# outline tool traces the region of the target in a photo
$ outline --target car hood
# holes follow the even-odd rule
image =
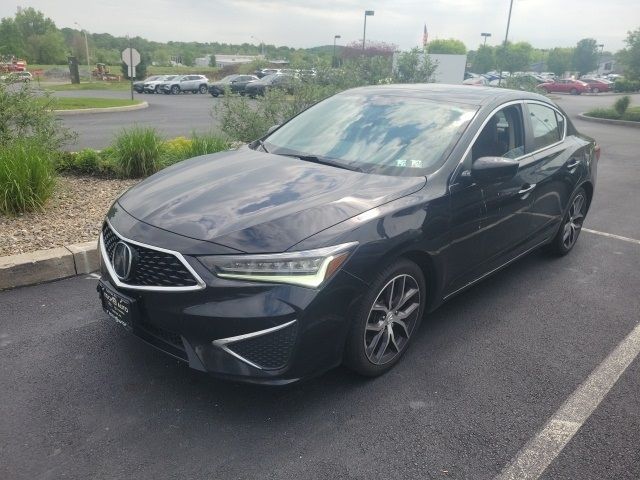
[[[396,177],[361,173],[299,160],[295,158],[263,153],[245,147],[239,150],[198,157],[180,163],[153,175],[125,193],[118,201],[121,207],[138,220],[162,229],[199,240],[208,241],[246,252],[282,252],[310,236],[356,215],[421,189],[427,180],[423,177]]]

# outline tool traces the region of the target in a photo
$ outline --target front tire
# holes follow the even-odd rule
[[[569,204],[569,207],[564,217],[561,225],[557,233],[551,242],[547,247],[547,251],[557,256],[563,256],[571,251],[578,239],[586,215],[587,203],[587,196],[584,188],[579,188],[574,194]]]
[[[158,84],[155,88],[155,92],[156,94],[160,94],[161,93],[161,89],[159,85]]]
[[[179,94],[180,92],[181,91],[179,86],[175,85],[171,87],[171,93],[175,95]]]
[[[400,359],[406,350],[421,321],[426,302],[426,289],[424,275],[418,265],[406,259],[400,259],[389,265],[376,276],[358,308],[347,339],[344,360],[344,364],[359,374],[372,377],[382,375],[393,367]]]
[[[573,88],[570,90],[570,94],[573,95],[577,95],[578,93],[577,89]]]
[[[597,87],[595,87],[591,89],[592,93],[597,94],[600,92],[599,88]]]
[[[199,88],[199,93],[202,94],[206,94],[208,91],[208,87],[205,85],[201,85]]]

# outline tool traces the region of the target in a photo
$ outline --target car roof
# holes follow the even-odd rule
[[[345,91],[367,94],[383,94],[414,97],[456,103],[480,106],[498,101],[503,102],[514,100],[539,100],[549,102],[547,98],[538,94],[524,91],[493,87],[445,84],[390,84],[392,85],[371,86],[361,87]]]

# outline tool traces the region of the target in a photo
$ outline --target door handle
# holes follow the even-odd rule
[[[575,168],[579,165],[580,161],[577,159],[572,159],[572,161],[571,162],[567,164],[567,169],[571,170]]]
[[[531,191],[535,188],[536,184],[526,184],[522,186],[522,187],[518,192],[519,195],[523,195]]]

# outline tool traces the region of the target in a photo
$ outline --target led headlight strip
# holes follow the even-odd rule
[[[335,273],[346,260],[358,243],[352,242],[334,246],[311,250],[276,254],[238,255],[223,255],[199,257],[200,261],[217,276],[222,278],[252,281],[283,283],[307,287],[316,288]]]

